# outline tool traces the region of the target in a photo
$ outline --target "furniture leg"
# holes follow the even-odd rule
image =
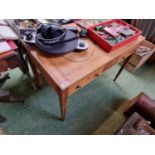
[[[28,70],[28,67],[25,61],[22,53],[20,49],[17,49],[15,53],[19,63],[19,66],[20,70],[24,73],[22,74],[26,74]]]
[[[121,73],[129,61],[132,56],[133,55],[129,56],[130,57],[126,58],[118,72],[115,77],[113,81],[116,81],[118,77]]]
[[[19,102],[17,101],[24,102],[24,99],[19,97],[14,97],[16,96],[11,95],[9,91],[0,91],[0,101],[4,102],[2,101],[6,102],[4,101],[9,102],[7,101],[12,102],[17,102],[15,101]]]
[[[5,135],[3,128],[0,128],[0,135]]]
[[[66,112],[67,108],[67,104],[68,98],[67,92],[61,92],[63,93],[59,95],[59,99],[61,114],[61,120],[64,121],[65,119]]]
[[[6,120],[6,118],[0,115],[0,123],[7,121]]]
[[[22,63],[25,70],[29,70],[28,65],[25,60],[23,54],[24,56],[24,51],[22,54],[22,49],[17,49],[17,51],[19,55],[21,62]]]
[[[30,58],[29,53],[31,49],[31,46],[28,46],[27,50],[21,43],[21,41],[18,41],[18,47],[20,47],[20,49],[18,49],[18,52],[21,58],[23,63],[24,63],[25,70],[28,77],[31,81],[32,82],[32,86],[34,89],[39,88],[39,83],[38,85],[37,81],[34,82],[30,74],[29,69],[29,65],[27,64],[30,64],[34,75],[34,78],[37,73],[35,75],[34,73],[36,72],[34,68],[34,66],[32,69],[33,64],[31,62]],[[25,59],[23,55],[25,54]]]
[[[34,81],[36,88],[40,89],[42,84],[42,80],[41,79],[37,68],[33,63],[31,60],[30,55],[28,59],[29,59],[29,62],[31,66],[34,76]]]
[[[7,79],[10,79],[9,73],[4,73],[6,74],[1,75],[3,74],[0,74],[0,82],[4,83]]]

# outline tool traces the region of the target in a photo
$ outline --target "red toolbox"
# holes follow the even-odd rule
[[[141,33],[142,32],[131,25],[122,20],[118,19],[112,19],[114,20],[109,20],[105,22],[93,26],[88,28],[88,34],[90,38],[94,41],[107,52],[111,52],[127,44],[128,43],[133,41],[136,40]],[[125,28],[129,30],[126,30],[132,32],[132,35],[127,37],[125,36],[124,38],[123,35],[125,34],[126,35],[128,33],[124,32],[125,33],[123,34],[122,30],[121,31],[121,35],[118,29],[119,29],[123,29]],[[101,31],[99,35],[99,31],[96,30],[97,27],[104,27],[102,32]],[[112,41],[107,39],[107,35],[111,37],[112,39]],[[120,37],[120,41],[119,39],[117,43],[117,38],[115,38],[113,39],[113,37]],[[109,25],[114,27],[110,27],[109,29]],[[113,26],[115,23],[116,27]],[[103,31],[104,34],[102,34]],[[118,36],[117,34],[118,32]]]

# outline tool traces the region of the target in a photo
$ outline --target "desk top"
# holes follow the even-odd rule
[[[140,36],[139,37],[139,38],[133,42],[129,43],[126,45],[110,53],[107,53],[92,41],[90,39],[86,39],[84,40],[88,43],[89,47],[86,51],[80,52],[72,52],[65,55],[60,56],[48,55],[43,53],[37,48],[36,47],[32,48],[31,52],[31,56],[35,64],[39,65],[41,72],[43,72],[47,78],[48,82],[52,81],[53,82],[62,90],[66,89],[68,87],[81,79],[91,73],[95,70],[102,67],[103,72],[104,71],[109,68],[113,65],[120,62],[125,58],[132,54],[134,49],[144,40],[144,37]]]

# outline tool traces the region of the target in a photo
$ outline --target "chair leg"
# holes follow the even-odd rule
[[[3,129],[1,127],[0,129],[0,135],[5,135],[5,133]]]
[[[0,123],[7,121],[6,120],[6,118],[0,115]]]
[[[1,75],[3,74],[0,74],[0,82],[3,83],[8,79],[10,79],[9,73],[4,73],[6,74]]]
[[[16,96],[11,95],[9,91],[0,91],[0,101],[5,102],[24,102],[24,99],[19,97],[14,97]]]

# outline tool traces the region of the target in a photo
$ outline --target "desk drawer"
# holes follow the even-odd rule
[[[11,56],[6,58],[0,61],[0,72],[3,72],[8,70],[9,69],[13,69],[20,66],[20,63],[17,57],[17,55],[13,55]]]
[[[7,61],[9,68],[11,68],[12,69],[18,67],[20,63],[19,62],[16,55],[13,56],[8,58],[6,58],[6,62]]]
[[[3,72],[7,71],[9,67],[7,62],[5,61],[0,61],[0,72]]]
[[[99,76],[105,71],[104,67],[101,67],[99,68],[93,72],[89,74],[74,84],[70,87],[69,88],[69,93],[68,91],[69,95],[70,95],[77,91],[81,88],[82,88],[88,84],[92,81],[94,80]]]

